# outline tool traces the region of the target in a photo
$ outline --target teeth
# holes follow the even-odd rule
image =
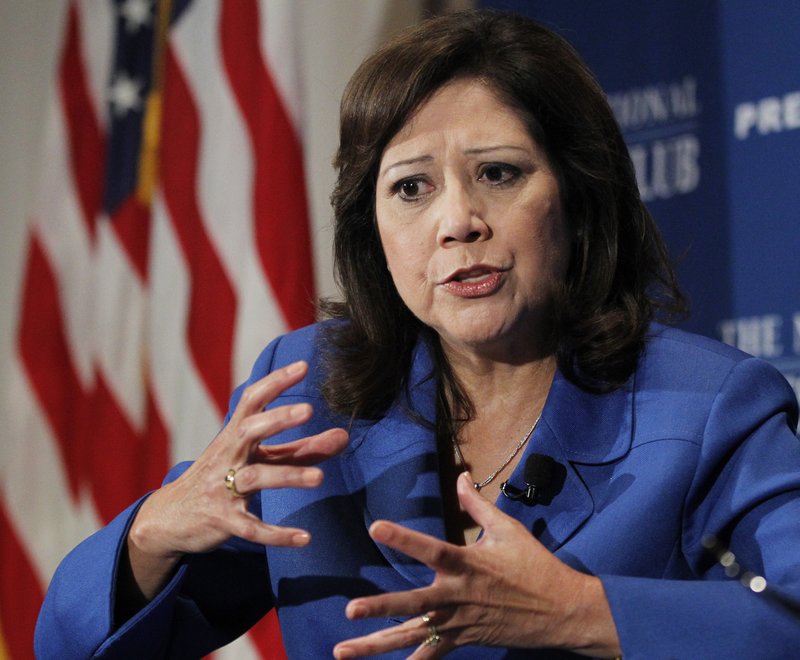
[[[465,274],[458,277],[458,281],[463,282],[476,282],[485,279],[490,276],[490,273],[482,272],[477,274]]]

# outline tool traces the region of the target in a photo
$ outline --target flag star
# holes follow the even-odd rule
[[[151,0],[126,0],[120,7],[120,14],[124,19],[126,23],[126,30],[133,33],[150,23],[152,4]]]
[[[118,117],[122,117],[131,111],[138,110],[141,106],[141,83],[135,79],[130,78],[125,72],[119,72],[115,77],[110,89],[110,102],[113,108],[114,114]]]

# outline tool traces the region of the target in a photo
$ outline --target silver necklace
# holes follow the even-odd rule
[[[475,490],[479,491],[494,480],[497,476],[516,456],[524,446],[532,435],[541,417],[537,417],[533,424],[511,453],[500,466],[496,469],[483,481],[474,483]],[[453,436],[453,444],[456,456],[462,467],[466,470],[466,464],[456,436]]]

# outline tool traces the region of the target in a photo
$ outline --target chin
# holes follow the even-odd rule
[[[489,323],[463,324],[456,328],[436,328],[445,348],[449,347],[457,351],[492,357],[505,362],[510,360],[515,362],[528,359],[538,359],[552,351],[548,350],[549,343],[543,337],[544,333],[541,329],[531,328],[529,324]]]
[[[505,347],[510,348],[518,342],[506,328],[470,328],[461,327],[451,332],[445,330],[439,332],[444,344],[457,348],[461,348],[478,352],[486,350],[496,351]]]

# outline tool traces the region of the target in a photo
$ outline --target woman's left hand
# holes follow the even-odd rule
[[[616,630],[600,579],[573,570],[544,548],[521,523],[505,514],[477,492],[468,474],[461,474],[457,484],[458,497],[463,508],[483,530],[481,538],[471,546],[456,546],[387,521],[375,521],[370,530],[371,536],[378,542],[400,551],[425,564],[435,571],[435,578],[429,587],[355,599],[348,604],[345,615],[352,618],[412,616],[403,623],[366,636],[341,642],[334,648],[334,656],[339,659],[369,656],[407,647],[417,647],[409,657],[416,660],[442,657],[454,648],[468,644],[529,648],[553,647],[564,648],[588,655],[614,657],[620,653]]]

